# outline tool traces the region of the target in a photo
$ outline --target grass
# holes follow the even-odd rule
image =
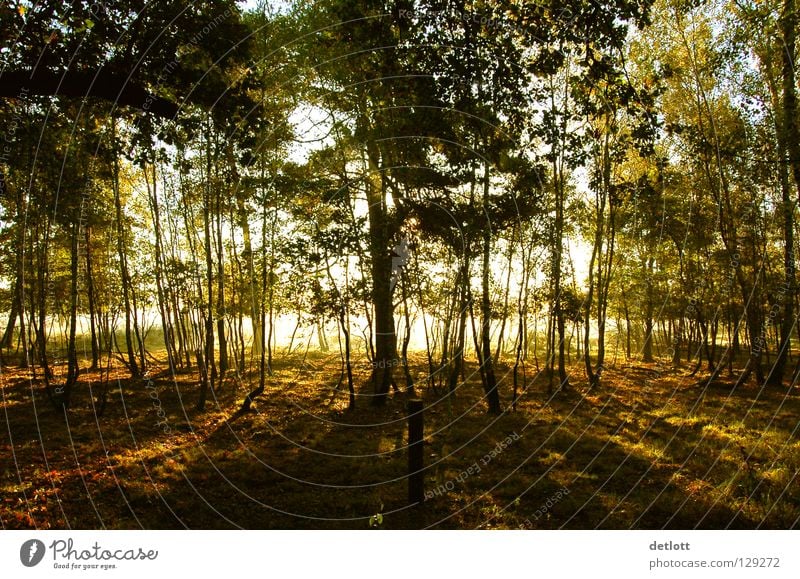
[[[800,526],[800,439],[798,432],[800,405],[797,389],[696,387],[697,380],[678,372],[653,372],[657,365],[630,365],[607,369],[602,387],[589,392],[578,366],[571,371],[572,391],[548,397],[545,377],[533,375],[514,412],[509,409],[510,375],[502,368],[500,389],[506,411],[500,416],[487,415],[475,366],[467,366],[468,381],[449,398],[419,386],[416,393],[425,400],[425,487],[431,497],[422,506],[407,507],[405,393],[395,393],[383,408],[370,407],[368,391],[361,392],[355,411],[347,411],[347,393],[333,390],[338,378],[338,356],[314,354],[302,371],[299,358],[280,359],[252,413],[237,415],[238,404],[250,387],[248,380],[227,379],[203,412],[194,411],[198,383],[194,374],[155,374],[151,382],[130,380],[120,369],[112,378],[108,404],[102,416],[96,416],[89,388],[98,391],[100,375],[82,372],[68,415],[51,408],[40,384],[32,384],[26,370],[2,368],[3,422],[0,449],[4,457],[0,482],[0,522],[4,528],[549,528],[791,528]],[[356,378],[359,384],[367,382],[366,366],[362,364]],[[423,359],[413,363],[422,379]]]

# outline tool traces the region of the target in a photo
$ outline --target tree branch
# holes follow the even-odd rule
[[[80,72],[76,71],[56,72],[44,69],[31,70],[17,70],[0,73],[0,98],[18,98],[26,94],[73,97],[79,98],[88,97],[99,98],[120,105],[132,107],[168,119],[173,118],[177,115],[178,107],[175,103],[151,93],[125,76],[107,71],[91,72]]]

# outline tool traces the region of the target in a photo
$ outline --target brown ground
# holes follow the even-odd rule
[[[99,373],[83,373],[68,414],[53,409],[39,384],[32,384],[27,372],[9,366],[2,369],[0,520],[3,528],[559,528],[788,528],[800,526],[800,454],[798,389],[731,389],[727,382],[699,388],[694,379],[671,372],[658,376],[655,364],[610,368],[600,389],[589,393],[579,368],[574,368],[573,391],[548,398],[545,377],[532,378],[514,413],[509,410],[510,376],[501,372],[504,415],[487,416],[478,377],[473,375],[454,397],[444,397],[419,384],[417,391],[426,402],[425,490],[446,489],[418,507],[406,507],[405,393],[395,394],[384,408],[376,409],[360,396],[356,411],[346,411],[347,393],[332,391],[338,379],[338,356],[319,355],[301,372],[296,358],[280,363],[253,412],[237,417],[236,408],[249,387],[230,377],[202,413],[193,410],[198,394],[194,375],[154,376],[152,389],[117,372],[111,381],[106,412],[96,417],[89,391],[101,390]],[[496,445],[511,436],[513,441],[504,449]],[[166,423],[157,416],[159,404],[166,414]],[[366,380],[365,369],[356,378]]]

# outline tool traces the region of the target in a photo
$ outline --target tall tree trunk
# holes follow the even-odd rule
[[[488,406],[488,412],[498,414],[502,411],[498,390],[491,347],[491,321],[492,315],[490,277],[492,237],[492,225],[488,222],[483,226],[482,251],[482,278],[481,311],[481,346],[478,354],[480,363],[484,370],[484,389]],[[488,217],[490,213],[489,202],[490,183],[489,164],[484,163],[482,208],[484,216]],[[563,341],[560,355],[563,357]],[[563,335],[563,326],[561,330]]]
[[[783,107],[783,130],[789,160],[799,199],[800,199],[800,130],[798,118],[798,112],[796,78],[796,41],[798,21],[798,14],[795,0],[784,0],[779,23],[781,33],[782,77]]]
[[[654,326],[653,322],[654,312],[653,281],[653,268],[654,258],[649,255],[644,261],[645,269],[644,273],[645,277],[646,290],[645,295],[645,334],[643,350],[643,362],[650,363],[654,362],[653,355],[653,338]]]
[[[65,409],[69,406],[73,387],[77,380],[79,371],[76,340],[77,322],[78,288],[79,257],[78,244],[80,224],[75,223],[70,226],[70,286],[69,309],[69,328],[67,344],[67,375],[61,399],[61,404]]]
[[[146,368],[146,352],[144,340],[144,333],[139,321],[139,309],[137,303],[137,288],[132,286],[131,291],[132,319],[133,325],[133,335],[135,342],[136,351],[139,358],[139,366],[143,374]],[[144,311],[142,311],[142,320],[144,320]]]
[[[596,192],[595,197],[596,201],[595,232],[594,241],[588,267],[587,293],[584,303],[584,334],[583,338],[584,344],[583,354],[584,366],[590,389],[598,386],[600,382],[600,376],[595,370],[591,357],[590,335],[592,306],[594,302],[595,288],[599,294],[599,286],[602,279],[602,268],[598,266],[596,271],[594,266],[602,261],[602,245],[604,225],[604,215],[606,199],[602,192]],[[598,322],[600,316],[598,312]]]
[[[251,407],[253,401],[265,391],[265,387],[267,372],[266,341],[266,333],[261,331],[259,335],[260,343],[257,348],[259,355],[259,378],[258,385],[255,389],[248,393],[244,400],[240,409],[240,412],[248,411]],[[267,267],[265,251],[266,242],[267,218],[267,207],[266,198],[262,199],[261,230],[261,248],[262,252],[261,261],[261,272],[260,286],[265,289],[267,281]],[[262,329],[265,327],[266,309],[266,292],[262,291],[257,294],[261,297],[258,301],[258,324]]]
[[[244,318],[245,307],[241,287],[243,286],[234,283],[231,293],[231,302],[234,312],[229,318],[228,330],[233,342],[232,346],[234,361],[233,366],[237,373],[237,378],[244,371],[246,363],[245,359]],[[231,267],[234,279],[247,279],[237,245],[238,241],[236,226],[239,222],[236,204],[229,205],[231,226],[229,230],[231,253],[233,263]]]
[[[673,335],[673,344],[671,365],[676,369],[680,364],[680,355],[683,337],[685,333],[685,317],[681,315],[677,321],[676,324]]]
[[[316,332],[318,344],[318,348],[320,352],[325,353],[329,351],[329,345],[325,333],[325,329],[324,320],[318,319],[314,324]]]
[[[464,360],[466,343],[466,330],[468,310],[469,309],[467,285],[469,282],[469,254],[466,248],[465,253],[461,262],[456,284],[458,295],[458,315],[456,339],[452,349],[451,363],[450,372],[448,378],[448,391],[451,395],[454,393],[458,384],[458,377],[462,372]]]
[[[88,312],[90,324],[90,329],[91,351],[92,361],[90,369],[94,371],[99,368],[100,356],[100,346],[97,331],[96,317],[97,313],[96,296],[96,292],[94,283],[92,243],[92,228],[89,224],[84,228],[86,252],[85,258],[88,304]]]
[[[216,383],[216,375],[214,328],[213,272],[214,273],[211,239],[211,173],[212,165],[210,135],[206,136],[206,164],[205,181],[203,195],[203,206],[204,250],[206,270],[206,300],[204,361],[205,367],[202,377],[200,395],[197,405],[198,410],[204,409],[209,387],[213,394]],[[207,126],[205,131],[210,132],[211,128]]]
[[[398,363],[397,348],[391,287],[392,267],[390,248],[390,228],[388,210],[386,205],[384,181],[380,169],[380,157],[375,141],[367,141],[367,155],[369,175],[367,183],[369,234],[369,250],[371,261],[372,287],[372,305],[374,310],[375,346],[374,364],[371,377],[374,393],[372,404],[377,405],[384,404],[393,381],[393,369]]]
[[[626,360],[630,360],[631,356],[631,323],[629,307],[628,303],[623,290],[623,311],[625,322],[626,344]]]
[[[256,272],[254,262],[254,255],[251,238],[251,234],[247,209],[245,205],[245,199],[243,195],[237,194],[236,201],[240,227],[242,231],[243,245],[245,261],[247,271],[246,276],[248,283],[249,294],[247,298],[248,309],[253,327],[253,351],[254,355],[260,356],[260,350],[262,342],[261,335],[262,330],[258,305],[260,292],[258,288]],[[264,171],[262,167],[261,176],[262,182],[264,178]]]
[[[561,168],[553,167],[556,172],[555,187],[556,206],[555,211],[555,224],[552,273],[553,279],[553,306],[555,318],[555,328],[551,339],[558,339],[558,359],[559,389],[564,389],[569,387],[565,364],[565,326],[564,313],[562,305],[562,260],[564,219],[563,214],[564,206],[564,186]],[[555,329],[557,329],[557,338],[555,336]]]
[[[325,255],[324,260],[327,277],[331,285],[335,290],[338,303],[337,311],[339,326],[341,333],[344,337],[343,369],[346,373],[349,397],[349,401],[348,410],[354,410],[356,406],[355,390],[353,378],[351,356],[351,337],[348,313],[348,301],[339,289],[331,270],[331,266],[327,248],[324,251]],[[349,282],[349,273],[345,274],[345,289]],[[341,350],[341,340],[340,342],[340,352]]]
[[[781,101],[773,74],[768,74],[773,68],[771,55],[766,63],[769,88],[773,105],[775,130],[777,147],[777,168],[781,193],[781,211],[783,218],[784,256],[784,281],[777,293],[783,305],[783,321],[780,326],[780,340],[777,357],[768,377],[768,383],[772,385],[782,385],[787,360],[791,347],[791,332],[794,320],[794,303],[796,288],[796,271],[794,251],[794,210],[795,204],[792,199],[789,177],[789,167],[791,166],[799,196],[800,194],[800,147],[797,123],[797,99],[796,95],[794,61],[797,19],[795,0],[785,0],[779,23],[783,42],[781,43],[782,107],[782,114],[778,113],[781,108]]]
[[[588,270],[587,293],[584,303],[584,346],[583,353],[584,367],[588,380],[590,389],[599,385],[599,376],[595,373],[593,364],[591,360],[590,335],[591,323],[591,309],[593,302],[593,296],[595,287],[594,270],[594,266],[599,250],[597,236],[597,232],[593,249],[590,259]]]
[[[605,355],[606,345],[605,338],[607,323],[607,312],[615,253],[616,227],[616,216],[617,206],[612,195],[611,170],[612,166],[611,139],[610,117],[613,113],[609,112],[605,118],[606,123],[602,157],[603,169],[603,194],[608,206],[608,217],[607,224],[604,228],[606,233],[606,249],[603,254],[601,245],[601,258],[598,263],[598,286],[597,297],[598,337],[596,369],[596,373],[599,379],[605,369]],[[601,218],[605,221],[605,217],[601,214]]]
[[[20,343],[22,350],[20,360],[20,367],[25,368],[29,367],[31,354],[29,346],[29,336],[28,334],[29,328],[26,322],[26,313],[24,293],[24,287],[21,283],[20,287],[19,310],[19,331]]]
[[[501,316],[501,321],[498,333],[497,343],[494,356],[495,360],[499,361],[501,357],[506,325],[509,314],[510,288],[511,276],[514,252],[513,240],[516,236],[517,225],[515,224],[513,228],[511,236],[509,238],[509,249],[507,259],[507,269],[505,285],[503,309]]]
[[[408,351],[411,335],[411,331],[412,319],[410,313],[408,294],[408,275],[405,270],[401,270],[401,280],[400,278],[404,318],[404,332],[401,350],[401,362],[403,369],[406,382],[406,390],[410,395],[414,396],[414,381],[408,363]]]
[[[126,248],[125,231],[120,190],[120,183],[119,152],[116,141],[116,119],[112,119],[112,137],[115,147],[113,163],[112,185],[115,210],[115,222],[117,251],[119,260],[125,317],[125,340],[127,351],[127,360],[129,369],[134,377],[139,377],[145,369],[139,368],[133,343],[131,321],[131,299],[130,294],[131,290]]]
[[[215,211],[216,215],[215,232],[215,250],[217,261],[217,286],[216,305],[217,335],[219,350],[219,371],[223,378],[229,367],[228,358],[228,348],[225,324],[226,316],[224,254],[222,223],[223,207],[221,207],[222,185],[218,177],[215,182]],[[217,146],[215,141],[215,168],[219,165],[216,153]]]
[[[37,297],[36,312],[38,316],[38,323],[34,326],[35,333],[38,362],[42,369],[44,378],[49,391],[49,382],[52,378],[52,370],[48,361],[47,346],[47,290],[49,283],[49,254],[48,243],[50,223],[49,214],[41,228],[45,231],[43,240],[38,234],[36,240],[38,245],[37,266]]]
[[[272,376],[273,358],[273,344],[274,338],[275,308],[274,292],[276,259],[275,244],[277,221],[277,210],[274,210],[271,215],[270,230],[270,242],[269,265],[266,290],[267,294],[268,319],[266,330],[267,336],[266,340],[267,356],[267,370]]]
[[[521,228],[519,232],[521,250],[522,278],[517,299],[517,310],[518,318],[515,351],[515,360],[513,368],[513,384],[512,409],[516,410],[519,394],[519,375],[520,367],[522,372],[523,393],[527,387],[525,362],[526,358],[526,324],[529,296],[530,267],[529,261],[530,255],[523,237],[523,232]]]
[[[20,310],[20,306],[19,297],[21,293],[22,277],[16,272],[12,294],[12,298],[9,316],[7,324],[3,334],[0,338],[0,349],[8,348],[12,345],[15,326]],[[22,252],[18,248],[16,251],[17,261],[20,261]],[[19,271],[19,265],[15,270]]]
[[[158,307],[161,321],[163,337],[168,360],[169,372],[174,372],[176,365],[176,354],[174,350],[174,344],[172,328],[168,314],[168,307],[164,289],[163,274],[162,230],[161,226],[159,202],[158,198],[156,165],[153,161],[152,168],[152,184],[147,174],[147,164],[143,166],[147,185],[149,202],[153,224],[155,240],[155,261],[154,265]]]
[[[16,317],[19,319],[19,328],[20,344],[22,345],[21,366],[27,367],[29,357],[25,318],[25,290],[23,281],[25,277],[25,229],[22,225],[24,221],[26,212],[26,200],[22,188],[17,188],[16,199],[15,262],[15,275],[10,318],[0,343],[0,348],[9,348],[12,342]]]
[[[794,296],[796,289],[796,276],[794,250],[794,203],[791,198],[787,171],[784,162],[785,154],[781,153],[781,160],[778,164],[782,195],[782,203],[781,210],[783,217],[784,249],[784,280],[777,292],[778,301],[772,308],[778,308],[782,305],[782,313],[783,319],[780,325],[780,338],[776,360],[768,376],[768,383],[772,385],[782,385],[787,359],[791,346],[791,332],[794,320]]]

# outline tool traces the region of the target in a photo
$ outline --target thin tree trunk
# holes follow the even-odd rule
[[[119,259],[124,308],[125,312],[125,340],[127,351],[127,363],[133,377],[139,377],[145,369],[139,367],[133,345],[131,317],[130,277],[128,269],[125,234],[125,228],[120,191],[119,166],[119,152],[116,146],[116,119],[112,119],[112,137],[115,147],[113,165],[112,186],[114,199],[117,251]]]
[[[175,371],[176,365],[176,354],[174,350],[174,342],[172,338],[172,329],[168,313],[168,308],[165,296],[163,276],[162,234],[157,186],[157,178],[155,160],[152,165],[153,177],[151,182],[147,172],[147,164],[143,166],[148,192],[148,196],[153,222],[155,241],[154,245],[155,253],[155,261],[154,265],[158,307],[161,321],[163,337],[168,360],[169,369],[171,373]]]
[[[490,333],[492,312],[490,286],[490,267],[491,263],[492,231],[490,224],[486,223],[483,228],[482,292],[481,299],[481,346],[478,354],[480,363],[484,370],[483,374],[485,378],[484,389],[486,395],[489,413],[498,414],[502,411],[499,396],[490,341],[492,337]],[[485,162],[483,180],[483,215],[489,216],[489,200],[490,184],[489,165]],[[563,358],[563,347],[560,354]],[[563,359],[559,362],[563,363]]]
[[[17,263],[11,306],[8,321],[4,332],[0,340],[0,349],[8,348],[12,345],[14,331],[16,323],[20,310],[19,296],[21,292],[22,278],[19,273],[20,265]],[[16,253],[16,261],[21,263],[22,252],[18,247]]]
[[[60,404],[65,408],[69,406],[73,387],[77,380],[79,371],[76,342],[77,320],[78,285],[79,257],[78,247],[79,231],[79,225],[75,223],[70,226],[70,281],[69,316],[69,331],[67,343],[67,375]]]
[[[206,163],[205,180],[203,196],[203,208],[204,248],[206,271],[206,300],[204,362],[205,367],[201,375],[202,377],[200,395],[197,405],[198,410],[204,410],[209,388],[213,393],[216,383],[216,374],[214,328],[213,314],[214,310],[213,291],[213,261],[211,245],[211,198],[211,150],[210,135],[206,136]],[[211,128],[207,126],[205,131],[210,132]]]
[[[272,212],[272,217],[270,225],[270,244],[269,267],[266,291],[267,291],[268,319],[266,344],[267,350],[267,369],[270,375],[272,375],[273,357],[274,324],[275,315],[274,300],[275,266],[276,266],[275,247],[275,240],[277,224],[277,210]]]
[[[223,212],[222,203],[222,184],[218,174],[219,162],[217,153],[218,145],[216,141],[217,133],[215,132],[214,154],[215,176],[215,233],[214,242],[217,265],[217,285],[216,306],[217,336],[219,351],[219,370],[222,381],[229,367],[228,356],[228,348],[225,324],[227,312],[225,294],[225,275],[222,219]]]
[[[409,309],[408,291],[407,290],[408,276],[405,270],[401,270],[401,284],[402,300],[404,312],[404,319],[405,325],[402,345],[401,348],[401,362],[403,369],[406,382],[406,389],[410,395],[414,396],[414,381],[409,368],[408,361],[408,351],[411,335],[411,326],[412,322]]]
[[[508,267],[505,284],[505,288],[503,310],[501,317],[501,323],[499,329],[494,359],[499,361],[502,353],[502,347],[504,339],[504,334],[509,311],[510,284],[513,259],[513,245],[512,241],[516,233],[516,223],[509,239],[509,249],[507,259],[507,267]]]
[[[644,271],[646,287],[645,304],[645,334],[643,350],[643,362],[650,363],[654,362],[653,355],[653,337],[654,327],[653,323],[654,309],[653,284],[652,275],[653,277],[653,266],[654,258],[650,255],[645,261],[645,271]]]
[[[796,288],[796,271],[794,251],[794,203],[792,199],[789,177],[789,166],[793,168],[796,184],[800,195],[800,171],[796,171],[800,164],[800,160],[795,157],[800,154],[800,146],[797,142],[796,100],[793,59],[797,18],[796,19],[794,0],[785,0],[784,12],[781,16],[781,29],[785,44],[781,48],[781,54],[783,90],[783,114],[778,113],[781,103],[772,71],[774,67],[771,58],[762,59],[766,65],[768,82],[774,112],[774,125],[777,147],[777,169],[781,193],[781,211],[783,219],[784,263],[784,281],[777,293],[783,306],[783,322],[780,327],[780,339],[777,350],[777,358],[768,377],[768,383],[772,385],[782,385],[787,360],[791,347],[791,331],[794,319],[794,303]]]
[[[267,372],[266,346],[265,342],[266,338],[266,332],[260,331],[260,344],[258,345],[259,359],[259,380],[258,385],[255,389],[248,393],[244,400],[239,412],[245,412],[250,409],[253,401],[265,391],[265,384]],[[267,221],[267,214],[266,199],[262,199],[262,206],[261,233],[261,248],[262,252],[261,267],[261,288],[266,287],[267,279],[267,266],[265,253]],[[266,293],[263,291],[259,293],[260,297],[258,307],[259,324],[262,329],[265,327],[266,309]]]
[[[798,112],[796,78],[796,41],[798,21],[798,13],[795,0],[784,0],[779,23],[782,40],[780,44],[781,51],[783,106],[783,130],[788,157],[799,199],[800,201],[800,130],[798,118]]]
[[[451,395],[455,393],[458,382],[458,377],[462,372],[463,368],[466,344],[466,328],[469,305],[469,298],[467,288],[469,273],[469,260],[468,251],[466,250],[461,263],[459,273],[457,277],[458,305],[458,317],[457,335],[452,354],[450,371],[448,379],[448,391]]]
[[[97,333],[96,322],[97,309],[96,302],[96,292],[94,282],[93,265],[92,238],[91,234],[92,228],[89,224],[84,228],[86,252],[85,259],[87,284],[88,312],[90,324],[91,355],[92,359],[90,370],[94,371],[99,368],[100,356],[100,346]]]

